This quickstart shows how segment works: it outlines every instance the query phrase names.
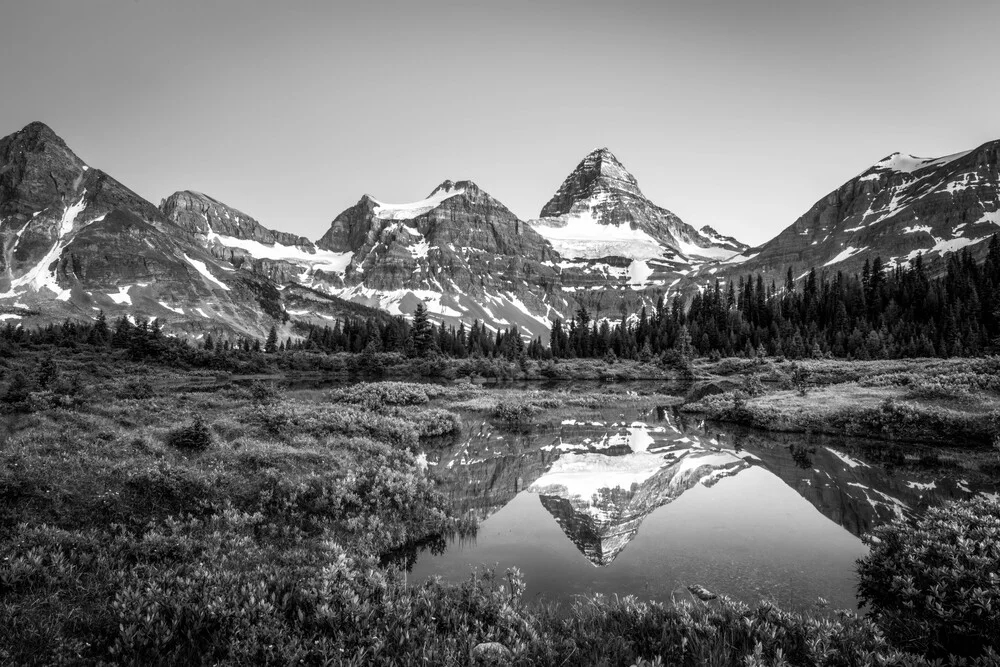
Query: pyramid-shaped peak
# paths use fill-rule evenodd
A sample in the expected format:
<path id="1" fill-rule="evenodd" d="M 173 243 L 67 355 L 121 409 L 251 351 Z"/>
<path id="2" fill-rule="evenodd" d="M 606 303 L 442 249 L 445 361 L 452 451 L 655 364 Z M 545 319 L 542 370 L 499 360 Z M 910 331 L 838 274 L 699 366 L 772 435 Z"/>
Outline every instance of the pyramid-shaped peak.
<path id="1" fill-rule="evenodd" d="M 65 141 L 60 137 L 46 124 L 40 121 L 33 121 L 25 126 L 20 130 L 5 138 L 10 139 L 20 140 L 31 145 L 38 145 L 50 142 L 54 142 L 65 147 Z"/>
<path id="2" fill-rule="evenodd" d="M 636 179 L 607 147 L 602 147 L 589 152 L 565 180 L 551 200 L 542 208 L 541 217 L 554 217 L 570 211 L 573 206 L 592 199 L 596 196 L 604 196 L 613 194 L 643 198 Z"/>

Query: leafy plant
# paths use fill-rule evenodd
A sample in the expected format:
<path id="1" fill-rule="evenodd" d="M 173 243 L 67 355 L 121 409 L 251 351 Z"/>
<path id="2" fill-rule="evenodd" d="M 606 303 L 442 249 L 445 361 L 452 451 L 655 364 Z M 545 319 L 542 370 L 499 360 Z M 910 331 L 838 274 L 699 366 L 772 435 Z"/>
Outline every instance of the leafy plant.
<path id="1" fill-rule="evenodd" d="M 883 630 L 890 641 L 902 649 L 934 657 L 945 657 L 951 654 L 970 657 L 981 655 L 987 648 L 1000 649 L 1000 503 L 983 497 L 930 509 L 912 524 L 902 520 L 877 528 L 865 540 L 871 551 L 858 562 L 859 598 L 869 609 L 868 614 Z"/>
<path id="2" fill-rule="evenodd" d="M 201 451 L 208 449 L 212 444 L 212 435 L 202 416 L 198 414 L 191 424 L 173 430 L 168 433 L 166 441 L 168 445 L 182 450 Z"/>

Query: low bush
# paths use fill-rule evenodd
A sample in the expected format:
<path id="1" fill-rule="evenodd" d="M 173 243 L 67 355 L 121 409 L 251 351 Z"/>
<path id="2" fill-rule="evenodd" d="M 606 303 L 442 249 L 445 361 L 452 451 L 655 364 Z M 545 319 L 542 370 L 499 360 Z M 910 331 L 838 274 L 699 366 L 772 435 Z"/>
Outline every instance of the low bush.
<path id="1" fill-rule="evenodd" d="M 118 399 L 135 400 L 141 400 L 151 398 L 155 395 L 154 388 L 147 378 L 129 378 L 122 382 L 118 383 L 114 390 L 114 394 Z"/>
<path id="2" fill-rule="evenodd" d="M 195 451 L 202 451 L 208 449 L 212 444 L 212 434 L 201 415 L 195 417 L 191 424 L 173 430 L 168 433 L 166 439 L 166 444 L 177 449 Z"/>
<path id="3" fill-rule="evenodd" d="M 429 400 L 427 393 L 422 385 L 402 382 L 389 382 L 367 383 L 363 382 L 330 392 L 329 397 L 332 402 L 339 402 L 362 405 L 370 409 L 380 409 L 386 406 L 409 406 L 426 404 Z"/>
<path id="4" fill-rule="evenodd" d="M 950 654 L 969 657 L 981 655 L 987 649 L 1000 650 L 1000 502 L 983 498 L 932 508 L 913 523 L 902 520 L 877 528 L 864 540 L 871 550 L 858 564 L 860 600 L 869 608 L 868 614 L 885 633 L 890 642 L 902 649 L 931 657 L 945 658 Z"/>
<path id="5" fill-rule="evenodd" d="M 513 431 L 523 431 L 530 430 L 532 426 L 532 419 L 536 412 L 536 408 L 529 403 L 523 402 L 499 401 L 492 410 L 491 417 L 501 427 Z"/>
<path id="6" fill-rule="evenodd" d="M 418 410 L 398 408 L 387 413 L 391 416 L 397 417 L 415 424 L 418 436 L 422 438 L 454 434 L 460 432 L 462 427 L 462 421 L 459 415 L 448 410 L 435 408 Z"/>

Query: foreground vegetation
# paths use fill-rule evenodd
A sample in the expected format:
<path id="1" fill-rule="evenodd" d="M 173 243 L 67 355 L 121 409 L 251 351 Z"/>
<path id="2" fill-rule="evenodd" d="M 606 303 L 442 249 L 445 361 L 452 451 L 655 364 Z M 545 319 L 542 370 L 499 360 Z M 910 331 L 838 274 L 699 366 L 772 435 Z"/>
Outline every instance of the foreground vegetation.
<path id="1" fill-rule="evenodd" d="M 0 432 L 0 649 L 0 664 L 468 664 L 491 642 L 497 643 L 495 662 L 526 665 L 629 664 L 655 660 L 682 665 L 785 665 L 927 664 L 953 654 L 970 658 L 965 664 L 994 664 L 1000 578 L 997 574 L 1000 508 L 981 499 L 956 521 L 951 510 L 930 516 L 922 526 L 885 529 L 861 573 L 872 616 L 794 614 L 768 604 L 752 607 L 728 600 L 676 607 L 628 598 L 583 598 L 566 611 L 528 603 L 519 573 L 479 572 L 461 585 L 407 581 L 402 567 L 420 547 L 438 548 L 449 533 L 474 530 L 471 520 L 455 515 L 415 455 L 422 441 L 462 430 L 461 414 L 473 413 L 511 430 L 530 426 L 540 413 L 616 400 L 644 401 L 615 387 L 561 393 L 389 382 L 356 384 L 339 389 L 283 393 L 268 384 L 205 386 L 201 376 L 178 372 L 168 376 L 137 363 L 96 364 L 86 356 L 46 355 L 5 360 L 5 429 Z M 936 594 L 942 582 L 969 595 Z M 924 643 L 915 642 L 909 620 L 919 622 Z M 876 587 L 890 569 L 896 577 L 889 586 Z M 11 393 L 11 377 L 25 378 Z"/>

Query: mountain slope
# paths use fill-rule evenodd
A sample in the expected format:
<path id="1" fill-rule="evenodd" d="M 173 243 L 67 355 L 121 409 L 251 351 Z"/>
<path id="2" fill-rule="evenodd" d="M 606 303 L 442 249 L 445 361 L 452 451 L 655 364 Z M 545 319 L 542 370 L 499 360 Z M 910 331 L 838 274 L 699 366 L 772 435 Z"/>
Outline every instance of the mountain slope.
<path id="1" fill-rule="evenodd" d="M 938 158 L 922 158 L 896 153 L 885 158 L 820 200 L 807 212 L 772 240 L 728 261 L 715 275 L 727 276 L 762 273 L 780 283 L 787 268 L 791 266 L 798 279 L 810 268 L 859 274 L 865 261 L 879 255 L 888 267 L 910 262 L 921 252 L 931 264 L 967 246 L 976 253 L 984 252 L 988 238 L 1000 229 L 1000 179 L 998 175 L 1000 141 L 992 141 L 973 150 Z M 707 279 L 708 267 L 703 267 L 692 276 L 695 283 Z"/>

